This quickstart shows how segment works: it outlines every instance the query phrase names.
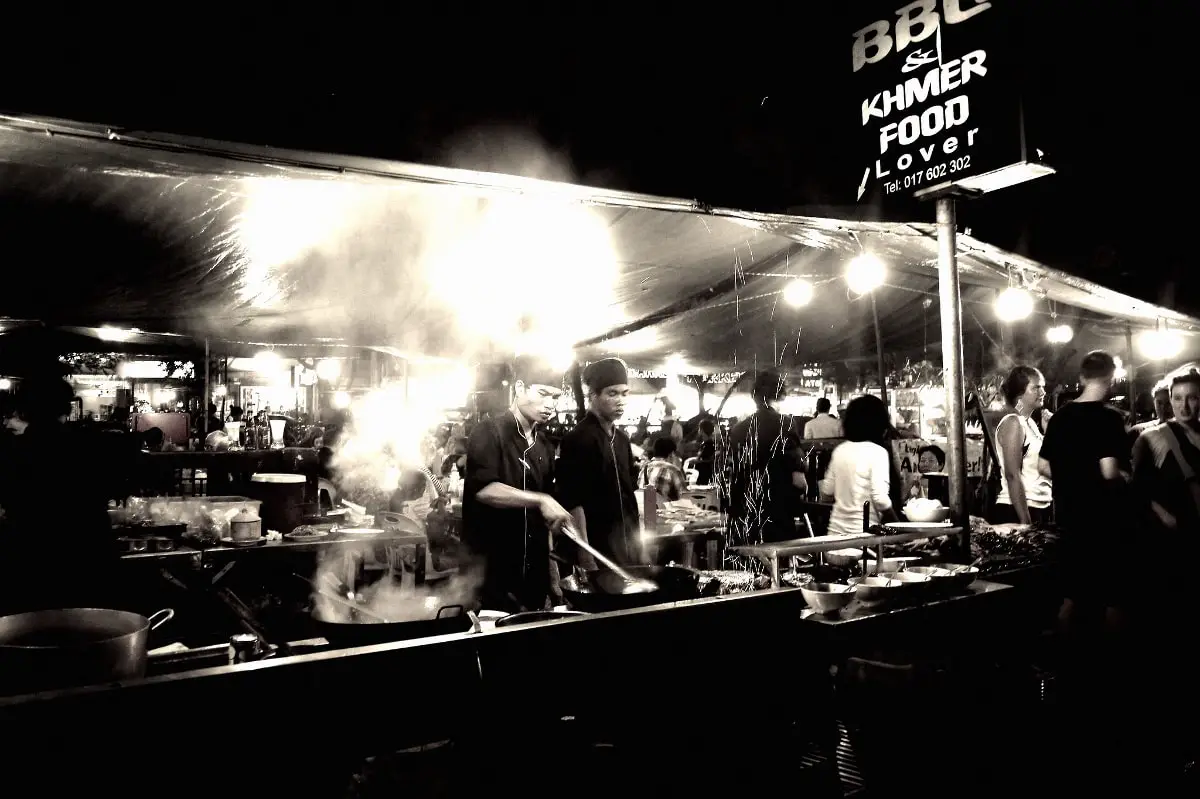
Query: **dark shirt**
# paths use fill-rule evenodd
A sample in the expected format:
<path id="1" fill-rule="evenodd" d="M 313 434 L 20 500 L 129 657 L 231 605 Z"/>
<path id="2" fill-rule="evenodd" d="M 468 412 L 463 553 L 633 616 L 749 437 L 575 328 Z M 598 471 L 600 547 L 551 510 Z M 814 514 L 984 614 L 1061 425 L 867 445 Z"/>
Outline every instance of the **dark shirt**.
<path id="1" fill-rule="evenodd" d="M 636 468 L 628 435 L 616 426 L 611 438 L 594 414 L 590 413 L 562 439 L 560 451 L 559 474 L 559 491 L 562 504 L 568 511 L 583 508 L 589 543 L 620 564 L 636 564 L 641 560 L 639 535 L 640 523 L 636 494 Z"/>
<path id="2" fill-rule="evenodd" d="M 1144 438 L 1135 446 L 1143 452 L 1135 459 L 1133 483 L 1143 524 L 1163 534 L 1168 532 L 1156 514 L 1149 510 L 1150 502 L 1155 501 L 1176 518 L 1176 531 L 1186 531 L 1193 534 L 1200 530 L 1200 519 L 1191 488 L 1185 480 L 1183 471 L 1173 452 L 1168 451 L 1163 458 L 1161 466 L 1156 466 L 1156 459 L 1148 444 L 1149 440 Z M 1168 424 L 1178 443 L 1180 452 L 1193 474 L 1200 475 L 1200 451 L 1190 440 L 1185 429 L 1176 421 Z M 1160 428 L 1146 432 L 1145 436 L 1161 435 L 1166 432 Z"/>
<path id="3" fill-rule="evenodd" d="M 1128 471 L 1130 467 L 1130 452 L 1124 426 L 1124 420 L 1120 412 L 1101 402 L 1076 402 L 1069 404 L 1051 418 L 1039 455 L 1050 463 L 1056 524 L 1066 533 L 1095 536 L 1121 525 L 1123 517 L 1127 510 L 1128 497 L 1121 485 L 1103 478 L 1100 467 L 1101 458 L 1116 458 L 1121 469 Z"/>
<path id="4" fill-rule="evenodd" d="M 731 429 L 725 456 L 729 463 L 730 545 L 758 544 L 768 540 L 785 540 L 792 537 L 793 514 L 802 498 L 792 482 L 792 473 L 805 471 L 800 455 L 800 430 L 791 416 L 782 415 L 771 409 L 762 409 Z"/>
<path id="5" fill-rule="evenodd" d="M 714 475 L 715 443 L 710 439 L 702 442 L 696 464 L 697 476 L 697 482 L 701 485 L 710 485 Z"/>
<path id="6" fill-rule="evenodd" d="M 511 410 L 479 422 L 472 431 L 467 443 L 463 513 L 464 539 L 474 552 L 486 560 L 482 602 L 489 609 L 515 609 L 517 604 L 531 610 L 541 610 L 552 593 L 550 582 L 549 531 L 538 508 L 496 508 L 479 501 L 476 496 L 487 485 L 496 482 L 521 490 L 551 494 L 554 490 L 554 450 L 543 432 L 536 433 L 532 446 L 527 442 Z"/>
<path id="7" fill-rule="evenodd" d="M 53 423 L 45 428 L 29 427 L 23 435 L 7 437 L 0 467 L 0 507 L 5 512 L 0 523 L 0 606 L 10 612 L 58 607 L 105 606 L 110 570 L 118 560 L 106 508 L 109 498 L 123 498 L 129 491 L 124 481 L 132 471 L 133 450 L 122 448 L 127 436 L 95 430 L 74 430 Z M 44 578 L 40 566 L 49 556 L 53 563 L 53 580 Z"/>

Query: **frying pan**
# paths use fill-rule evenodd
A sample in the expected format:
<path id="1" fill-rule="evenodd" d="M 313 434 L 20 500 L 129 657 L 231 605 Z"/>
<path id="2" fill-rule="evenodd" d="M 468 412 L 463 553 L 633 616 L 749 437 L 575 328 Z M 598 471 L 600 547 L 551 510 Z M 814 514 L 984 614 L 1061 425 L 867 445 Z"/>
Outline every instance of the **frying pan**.
<path id="1" fill-rule="evenodd" d="M 625 568 L 633 577 L 653 581 L 658 587 L 653 591 L 626 593 L 629 583 L 620 576 L 608 570 L 597 570 L 584 572 L 585 579 L 581 581 L 574 575 L 561 580 L 560 585 L 564 598 L 573 609 L 589 613 L 643 607 L 659 604 L 694 599 L 699 596 L 699 573 L 691 569 L 675 566 L 637 566 Z"/>

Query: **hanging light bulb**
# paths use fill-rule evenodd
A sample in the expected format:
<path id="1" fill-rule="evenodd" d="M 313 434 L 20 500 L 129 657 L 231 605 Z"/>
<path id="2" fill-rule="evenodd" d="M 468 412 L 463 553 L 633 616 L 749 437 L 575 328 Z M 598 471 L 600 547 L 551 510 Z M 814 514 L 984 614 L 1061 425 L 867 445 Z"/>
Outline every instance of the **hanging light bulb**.
<path id="1" fill-rule="evenodd" d="M 1003 322 L 1014 322 L 1027 318 L 1033 311 L 1034 302 L 1031 294 L 1026 289 L 1015 287 L 1008 287 L 998 296 L 994 306 L 995 314 Z"/>
<path id="2" fill-rule="evenodd" d="M 1144 332 L 1139 341 L 1142 352 L 1149 358 L 1153 360 L 1169 360 L 1179 355 L 1183 348 L 1183 341 L 1181 336 L 1178 332 L 1167 329 L 1157 329 Z"/>
<path id="3" fill-rule="evenodd" d="M 1052 326 L 1046 330 L 1046 337 L 1048 342 L 1054 344 L 1065 344 L 1070 342 L 1073 338 L 1074 331 L 1070 325 L 1064 324 Z"/>
<path id="4" fill-rule="evenodd" d="M 886 276 L 886 268 L 883 262 L 875 255 L 865 252 L 854 258 L 848 265 L 846 272 L 846 280 L 850 290 L 857 294 L 867 294 L 882 285 Z"/>
<path id="5" fill-rule="evenodd" d="M 814 295 L 814 287 L 808 280 L 802 279 L 792 279 L 783 290 L 784 300 L 790 305 L 794 307 L 802 307 L 807 305 L 812 299 Z"/>
<path id="6" fill-rule="evenodd" d="M 332 382 L 337 380 L 341 373 L 341 361 L 334 359 L 322 359 L 316 363 L 316 371 L 318 378 L 327 382 Z"/>

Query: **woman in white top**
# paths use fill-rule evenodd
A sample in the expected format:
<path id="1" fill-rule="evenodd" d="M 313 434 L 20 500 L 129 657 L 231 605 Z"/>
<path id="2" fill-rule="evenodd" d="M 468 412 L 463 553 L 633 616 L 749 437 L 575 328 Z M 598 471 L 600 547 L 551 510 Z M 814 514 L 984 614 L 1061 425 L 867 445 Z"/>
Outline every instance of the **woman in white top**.
<path id="1" fill-rule="evenodd" d="M 897 521 L 897 516 L 889 495 L 891 476 L 891 453 L 886 441 L 890 421 L 886 405 L 877 397 L 866 395 L 856 398 L 849 403 L 841 417 L 846 441 L 835 447 L 820 487 L 823 498 L 834 501 L 828 528 L 828 535 L 850 535 L 863 533 L 863 506 L 870 503 L 870 524 Z"/>
<path id="2" fill-rule="evenodd" d="M 1048 521 L 1052 498 L 1051 481 L 1038 472 L 1038 461 L 1044 434 L 1044 425 L 1048 423 L 1050 414 L 1044 412 L 1041 426 L 1033 416 L 1041 408 L 1045 397 L 1045 379 L 1036 368 L 1021 365 L 1012 370 L 1002 386 L 1002 391 L 1011 410 L 999 422 L 996 432 L 996 443 L 1001 466 L 1001 485 L 992 521 L 996 523 L 1014 523 L 1029 524 Z"/>

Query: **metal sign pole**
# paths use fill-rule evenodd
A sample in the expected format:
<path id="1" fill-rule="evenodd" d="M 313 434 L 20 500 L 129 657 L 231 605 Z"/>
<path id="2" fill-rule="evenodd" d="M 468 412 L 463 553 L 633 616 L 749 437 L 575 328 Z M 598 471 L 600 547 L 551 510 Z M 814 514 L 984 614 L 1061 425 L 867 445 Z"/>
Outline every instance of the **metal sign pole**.
<path id="1" fill-rule="evenodd" d="M 953 524 L 962 527 L 965 534 L 969 536 L 969 517 L 967 494 L 964 395 L 964 380 L 960 281 L 957 260 L 956 237 L 956 211 L 955 198 L 951 193 L 936 197 L 936 210 L 939 286 L 944 379 L 946 394 L 945 406 L 948 446 L 947 463 L 951 517 Z"/>

